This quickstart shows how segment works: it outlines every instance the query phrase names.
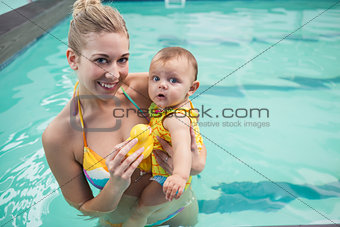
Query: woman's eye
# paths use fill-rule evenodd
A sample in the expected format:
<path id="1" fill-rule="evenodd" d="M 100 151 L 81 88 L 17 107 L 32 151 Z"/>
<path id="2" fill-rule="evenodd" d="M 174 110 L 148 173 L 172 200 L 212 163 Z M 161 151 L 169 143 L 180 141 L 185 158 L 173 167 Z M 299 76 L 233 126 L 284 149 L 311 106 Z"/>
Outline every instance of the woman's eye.
<path id="1" fill-rule="evenodd" d="M 120 63 L 126 63 L 128 60 L 128 58 L 122 58 L 117 61 Z"/>
<path id="2" fill-rule="evenodd" d="M 153 76 L 152 79 L 154 81 L 159 81 L 160 80 L 158 76 Z"/>
<path id="3" fill-rule="evenodd" d="M 104 58 L 98 58 L 97 60 L 96 58 L 96 63 L 103 64 L 104 64 L 108 63 L 108 60 Z"/>
<path id="4" fill-rule="evenodd" d="M 168 81 L 170 81 L 170 83 L 174 83 L 178 82 L 176 78 L 172 78 Z"/>

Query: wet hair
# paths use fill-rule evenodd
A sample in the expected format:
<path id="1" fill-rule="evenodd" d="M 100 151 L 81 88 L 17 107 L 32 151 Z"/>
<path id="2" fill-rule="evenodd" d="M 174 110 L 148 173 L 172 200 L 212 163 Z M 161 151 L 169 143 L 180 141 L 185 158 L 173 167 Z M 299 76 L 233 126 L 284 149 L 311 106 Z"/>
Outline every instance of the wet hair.
<path id="1" fill-rule="evenodd" d="M 176 58 L 182 57 L 187 59 L 188 61 L 192 66 L 194 68 L 195 80 L 197 80 L 198 70 L 197 62 L 195 58 L 192 53 L 185 49 L 180 47 L 168 47 L 161 49 L 153 58 L 151 62 L 152 63 L 158 61 L 165 63 L 170 60 Z"/>
<path id="2" fill-rule="evenodd" d="M 100 0 L 77 0 L 73 6 L 73 18 L 71 21 L 68 36 L 68 46 L 78 55 L 80 55 L 82 47 L 86 46 L 86 35 L 93 32 L 95 33 L 108 32 L 120 33 L 125 34 L 129 39 L 129 35 L 126 26 L 125 21 L 117 10 L 109 6 L 103 6 Z"/>

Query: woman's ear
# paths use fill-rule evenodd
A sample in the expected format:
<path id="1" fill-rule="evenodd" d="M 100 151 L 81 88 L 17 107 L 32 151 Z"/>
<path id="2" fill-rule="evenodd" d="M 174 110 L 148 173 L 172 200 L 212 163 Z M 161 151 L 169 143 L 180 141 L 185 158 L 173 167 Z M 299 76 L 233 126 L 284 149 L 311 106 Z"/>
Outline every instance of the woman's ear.
<path id="1" fill-rule="evenodd" d="M 73 70 L 78 70 L 78 66 L 79 58 L 77 54 L 76 56 L 76 53 L 70 48 L 68 48 L 66 52 L 67 60 L 70 66 Z"/>
<path id="2" fill-rule="evenodd" d="M 194 94 L 199 87 L 199 81 L 195 80 L 189 90 L 188 95 L 190 96 Z"/>

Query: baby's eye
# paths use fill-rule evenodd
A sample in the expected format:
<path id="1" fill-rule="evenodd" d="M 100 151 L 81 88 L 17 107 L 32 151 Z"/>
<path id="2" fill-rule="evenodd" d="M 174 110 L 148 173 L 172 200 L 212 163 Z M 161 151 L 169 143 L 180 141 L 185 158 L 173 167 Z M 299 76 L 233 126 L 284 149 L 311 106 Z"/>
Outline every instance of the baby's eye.
<path id="1" fill-rule="evenodd" d="M 104 64 L 108 63 L 108 60 L 104 58 L 99 58 L 95 60 L 97 64 L 98 63 L 100 64 Z"/>
<path id="2" fill-rule="evenodd" d="M 170 81 L 170 83 L 174 83 L 178 82 L 176 78 L 172 78 L 168 81 Z"/>
<path id="3" fill-rule="evenodd" d="M 153 76 L 152 79 L 154 81 L 159 81 L 161 79 L 157 76 Z"/>
<path id="4" fill-rule="evenodd" d="M 126 63 L 128 60 L 129 59 L 125 57 L 120 59 L 117 61 L 120 63 Z"/>

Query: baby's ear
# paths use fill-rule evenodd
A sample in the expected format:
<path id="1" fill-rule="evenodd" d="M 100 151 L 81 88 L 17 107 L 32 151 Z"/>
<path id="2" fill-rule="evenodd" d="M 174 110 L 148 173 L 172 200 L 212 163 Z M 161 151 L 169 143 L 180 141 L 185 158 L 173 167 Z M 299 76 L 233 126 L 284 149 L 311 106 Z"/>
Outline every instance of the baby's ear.
<path id="1" fill-rule="evenodd" d="M 192 84 L 192 85 L 189 90 L 188 95 L 190 96 L 194 94 L 199 87 L 199 81 L 195 80 Z"/>

